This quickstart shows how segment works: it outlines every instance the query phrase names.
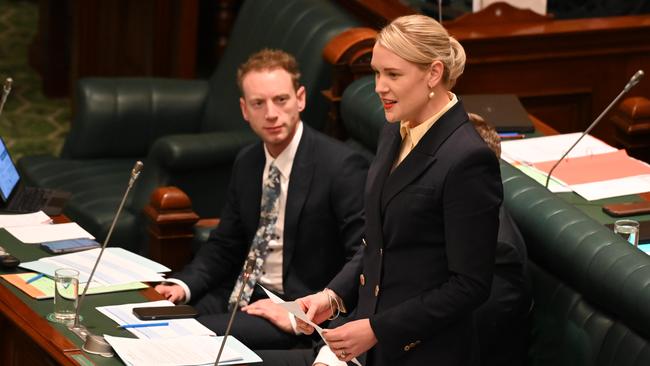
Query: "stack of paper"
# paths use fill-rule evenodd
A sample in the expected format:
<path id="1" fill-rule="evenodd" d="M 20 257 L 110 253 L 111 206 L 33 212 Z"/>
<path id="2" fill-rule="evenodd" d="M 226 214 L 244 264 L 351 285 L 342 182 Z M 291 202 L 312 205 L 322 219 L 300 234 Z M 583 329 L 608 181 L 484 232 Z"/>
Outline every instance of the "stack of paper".
<path id="1" fill-rule="evenodd" d="M 216 337 L 215 333 L 204 326 L 193 318 L 164 320 L 165 326 L 138 327 L 126 328 L 139 339 L 116 337 L 104 335 L 108 342 L 127 365 L 214 365 L 223 337 Z M 120 325 L 145 325 L 149 323 L 161 323 L 157 321 L 142 321 L 133 315 L 133 308 L 147 306 L 174 306 L 170 301 L 164 300 L 152 302 L 127 304 L 100 307 L 96 309 Z M 244 363 L 249 364 L 263 362 L 258 356 L 235 338 L 231 336 L 227 341 L 219 363 L 221 365 L 239 364 Z"/>
<path id="2" fill-rule="evenodd" d="M 625 195 L 636 194 L 650 191 L 650 166 L 642 161 L 629 157 L 624 150 L 618 150 L 591 136 L 586 135 L 553 172 L 552 180 L 549 188 L 552 192 L 573 191 L 588 200 L 594 200 Z M 559 135 L 502 142 L 502 158 L 515 166 L 543 185 L 551 169 L 561 157 L 575 142 L 582 133 Z"/>
<path id="3" fill-rule="evenodd" d="M 0 228 L 4 228 L 20 226 L 31 226 L 38 225 L 51 224 L 53 220 L 42 211 L 38 211 L 40 212 L 25 214 L 14 214 L 0 215 Z"/>
<path id="4" fill-rule="evenodd" d="M 34 244 L 51 241 L 84 238 L 95 239 L 93 236 L 76 223 L 72 222 L 63 224 L 47 225 L 16 226 L 5 228 L 8 232 L 21 242 L 29 244 Z"/>
<path id="5" fill-rule="evenodd" d="M 165 280 L 161 273 L 170 272 L 170 269 L 149 259 L 128 251 L 122 248 L 110 247 L 105 250 L 95 273 L 90 287 L 99 286 L 118 285 L 140 281 L 147 282 L 160 282 Z M 21 263 L 21 267 L 53 277 L 56 269 L 61 268 L 73 268 L 80 272 L 79 279 L 80 283 L 86 283 L 101 249 L 97 248 L 90 250 L 50 257 L 45 257 L 36 261 Z"/>
<path id="6" fill-rule="evenodd" d="M 37 279 L 32 282 L 27 283 L 38 274 L 27 271 L 26 273 L 0 275 L 0 277 L 18 288 L 30 296 L 37 299 L 42 299 L 53 298 L 55 292 L 54 280 L 46 276 Z M 97 286 L 89 287 L 87 294 L 93 294 L 115 292 L 142 289 L 149 287 L 141 282 L 133 282 L 119 285 L 105 286 Z"/>
<path id="7" fill-rule="evenodd" d="M 155 339 L 162 338 L 171 338 L 191 335 L 198 336 L 216 336 L 216 334 L 193 318 L 185 318 L 183 319 L 177 319 L 165 320 L 168 326 L 156 327 L 127 328 L 127 330 L 134 334 L 139 338 Z M 133 307 L 174 306 L 173 302 L 166 300 L 152 302 L 127 304 L 97 307 L 97 310 L 111 319 L 119 325 L 134 324 L 145 324 L 159 321 L 144 321 L 137 318 L 133 313 Z"/>
<path id="8" fill-rule="evenodd" d="M 103 335 L 125 364 L 135 366 L 148 366 L 152 365 L 161 366 L 192 365 L 214 365 L 223 337 L 199 337 L 193 336 L 163 339 L 138 339 L 118 337 Z M 240 350 L 246 351 L 247 349 L 244 345 L 233 337 L 229 337 L 218 365 L 246 364 L 263 362 L 260 358 L 251 351 L 252 355 L 246 358 Z"/>

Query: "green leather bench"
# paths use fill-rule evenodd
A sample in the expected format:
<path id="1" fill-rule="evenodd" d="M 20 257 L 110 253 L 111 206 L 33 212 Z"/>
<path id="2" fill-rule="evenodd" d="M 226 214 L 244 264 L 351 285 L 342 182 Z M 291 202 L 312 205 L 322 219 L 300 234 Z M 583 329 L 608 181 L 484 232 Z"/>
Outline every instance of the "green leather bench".
<path id="1" fill-rule="evenodd" d="M 295 55 L 301 67 L 302 83 L 306 85 L 309 106 L 303 116 L 305 122 L 318 129 L 324 126 L 329 105 L 320 93 L 330 85 L 331 68 L 321 56 L 326 45 L 333 37 L 358 24 L 350 15 L 336 5 L 335 1 L 309 0 L 248 0 L 243 3 L 231 34 L 228 46 L 215 72 L 209 80 L 173 80 L 146 78 L 93 78 L 80 81 L 74 107 L 75 117 L 60 156 L 29 156 L 20 160 L 18 166 L 28 185 L 62 189 L 74 194 L 63 212 L 103 242 L 126 185 L 131 168 L 136 160 L 144 160 L 144 170 L 127 203 L 113 235 L 111 244 L 142 253 L 146 236 L 142 211 L 155 187 L 175 185 L 188 194 L 193 203 L 193 209 L 202 217 L 218 216 L 223 205 L 232 162 L 238 150 L 256 139 L 241 116 L 238 100 L 239 94 L 236 84 L 236 69 L 249 55 L 265 47 L 283 49 Z"/>
<path id="2" fill-rule="evenodd" d="M 504 203 L 517 223 L 526 241 L 529 258 L 529 272 L 533 287 L 534 305 L 531 316 L 528 365 L 613 366 L 650 365 L 650 257 L 626 243 L 603 225 L 558 196 L 553 194 L 507 163 L 501 162 L 501 170 L 504 188 Z M 360 149 L 370 156 L 374 153 L 379 132 L 385 121 L 382 107 L 374 92 L 374 82 L 371 76 L 354 81 L 344 92 L 341 104 L 342 119 L 349 138 L 348 143 Z"/>

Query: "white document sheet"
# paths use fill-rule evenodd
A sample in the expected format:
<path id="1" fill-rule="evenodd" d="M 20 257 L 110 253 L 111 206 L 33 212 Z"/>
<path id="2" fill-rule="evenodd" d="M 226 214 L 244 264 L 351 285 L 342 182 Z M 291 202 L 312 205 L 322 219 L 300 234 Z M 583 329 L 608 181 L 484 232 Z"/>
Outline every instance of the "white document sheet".
<path id="1" fill-rule="evenodd" d="M 571 188 L 578 194 L 587 200 L 590 201 L 613 197 L 642 193 L 650 191 L 650 175 L 640 175 L 617 179 L 583 184 L 571 185 Z"/>
<path id="2" fill-rule="evenodd" d="M 566 134 L 506 141 L 501 142 L 502 152 L 501 157 L 510 163 L 520 163 L 526 165 L 549 161 L 558 161 L 562 156 L 577 140 L 580 137 L 581 133 Z M 617 149 L 587 134 L 569 154 L 566 158 L 595 155 L 605 153 L 616 152 Z"/>
<path id="3" fill-rule="evenodd" d="M 534 167 L 520 164 L 514 164 L 513 166 L 518 169 L 543 186 L 546 184 L 546 173 L 542 172 L 538 170 Z M 573 190 L 562 182 L 552 177 L 549 181 L 548 190 L 554 193 L 567 192 L 572 192 Z"/>
<path id="4" fill-rule="evenodd" d="M 262 286 L 258 284 L 275 304 L 278 304 L 290 313 L 312 326 L 316 330 L 323 340 L 329 348 L 329 343 L 324 339 L 322 333 L 324 329 L 312 322 L 302 310 L 299 304 L 294 301 L 289 302 L 285 302 L 285 301 Z M 361 366 L 360 362 L 355 358 L 350 361 L 359 366 Z"/>
<path id="5" fill-rule="evenodd" d="M 153 365 L 160 366 L 193 365 L 211 365 L 215 362 L 221 343 L 221 337 L 191 336 L 168 339 L 139 339 L 118 337 L 103 335 L 125 364 L 135 366 L 149 366 Z M 230 336 L 221 356 L 220 365 L 244 360 L 243 356 L 230 347 Z"/>
<path id="6" fill-rule="evenodd" d="M 52 219 L 42 211 L 37 212 L 25 214 L 8 214 L 0 215 L 0 228 L 4 228 L 20 226 L 29 226 L 50 224 L 52 223 Z"/>
<path id="7" fill-rule="evenodd" d="M 93 278 L 93 283 L 103 286 L 124 284 L 134 282 L 162 282 L 165 278 L 159 273 L 171 271 L 170 269 L 158 263 L 128 251 L 122 248 L 110 247 L 105 250 Z M 72 268 L 80 271 L 79 280 L 82 284 L 87 281 L 101 249 L 97 248 L 80 252 L 42 258 L 36 261 L 20 263 L 20 267 L 35 271 L 53 277 L 56 268 Z"/>
<path id="8" fill-rule="evenodd" d="M 36 225 L 9 227 L 5 229 L 17 239 L 22 242 L 28 244 L 35 244 L 50 241 L 56 241 L 60 240 L 84 238 L 95 239 L 93 236 L 76 223 L 72 222 L 70 223 L 48 225 Z"/>
<path id="9" fill-rule="evenodd" d="M 133 308 L 138 307 L 173 306 L 175 305 L 167 300 L 161 300 L 152 302 L 136 303 L 97 307 L 96 309 L 114 321 L 119 325 L 134 324 L 141 324 L 167 322 L 169 326 L 161 326 L 137 328 L 126 328 L 139 338 L 146 339 L 155 339 L 181 337 L 190 335 L 197 336 L 216 336 L 216 334 L 193 318 L 145 321 L 138 319 L 133 313 Z"/>

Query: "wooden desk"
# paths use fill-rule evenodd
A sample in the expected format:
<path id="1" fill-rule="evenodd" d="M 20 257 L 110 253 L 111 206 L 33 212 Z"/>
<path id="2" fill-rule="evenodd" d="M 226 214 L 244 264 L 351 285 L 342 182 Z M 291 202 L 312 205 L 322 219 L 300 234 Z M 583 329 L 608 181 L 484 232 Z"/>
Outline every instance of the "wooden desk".
<path id="1" fill-rule="evenodd" d="M 119 358 L 106 358 L 81 352 L 82 341 L 62 325 L 48 322 L 43 316 L 52 308 L 52 299 L 35 300 L 3 280 L 0 280 L 0 365 L 6 366 L 43 365 L 76 365 L 83 364 L 83 360 L 89 360 L 96 365 L 123 365 Z M 106 305 L 114 303 L 158 300 L 162 297 L 150 287 L 146 290 L 88 296 L 84 301 L 82 313 L 85 319 L 83 323 L 94 331 L 105 331 L 109 334 L 127 336 L 124 330 L 115 330 L 111 320 L 96 312 L 94 308 L 99 305 Z M 17 241 L 4 230 L 0 228 L 0 241 L 4 247 L 25 262 L 47 255 L 39 247 L 30 245 L 19 250 L 15 249 Z M 66 220 L 62 217 L 56 220 Z M 108 331 L 107 327 L 113 327 Z"/>

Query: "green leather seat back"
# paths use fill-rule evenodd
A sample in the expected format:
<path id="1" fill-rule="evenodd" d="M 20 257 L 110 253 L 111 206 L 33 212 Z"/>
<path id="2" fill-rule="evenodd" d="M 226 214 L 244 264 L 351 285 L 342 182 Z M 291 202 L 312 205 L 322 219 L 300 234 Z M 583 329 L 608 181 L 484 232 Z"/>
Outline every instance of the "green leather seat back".
<path id="1" fill-rule="evenodd" d="M 376 151 L 379 135 L 384 124 L 387 123 L 382 105 L 378 97 L 374 91 L 375 85 L 373 76 L 367 76 L 358 79 L 349 85 L 344 91 L 341 102 L 341 114 L 343 122 L 349 138 L 347 143 L 360 150 L 374 155 Z"/>
<path id="2" fill-rule="evenodd" d="M 535 303 L 533 314 L 529 365 L 650 365 L 650 257 L 634 248 L 602 225 L 544 188 L 507 163 L 502 162 L 501 169 L 504 188 L 504 203 L 517 223 L 527 243 Z"/>
<path id="3" fill-rule="evenodd" d="M 236 83 L 236 70 L 251 54 L 263 48 L 277 48 L 293 54 L 298 60 L 302 75 L 301 80 L 307 90 L 307 107 L 302 116 L 304 121 L 317 129 L 322 129 L 326 120 L 328 104 L 320 92 L 329 87 L 331 76 L 330 68 L 322 57 L 322 52 L 327 42 L 336 35 L 357 24 L 353 18 L 337 6 L 334 1 L 312 0 L 280 0 L 254 1 L 248 0 L 241 6 L 237 20 L 230 37 L 229 44 L 216 71 L 210 80 L 210 91 L 202 124 L 202 131 L 242 129 L 244 122 L 241 115 L 239 104 L 240 93 Z"/>

